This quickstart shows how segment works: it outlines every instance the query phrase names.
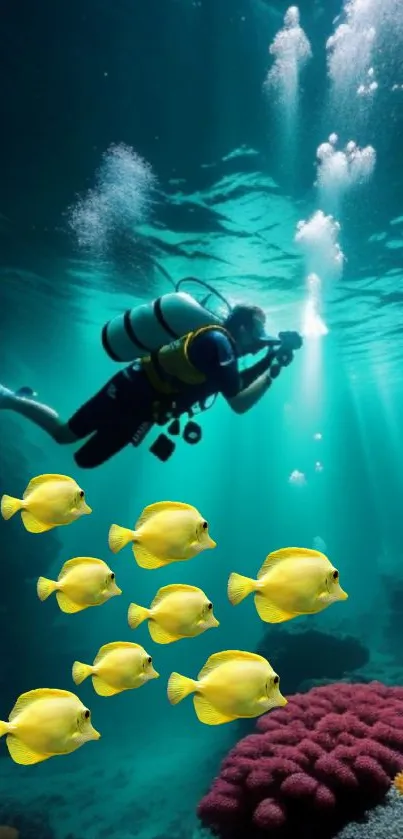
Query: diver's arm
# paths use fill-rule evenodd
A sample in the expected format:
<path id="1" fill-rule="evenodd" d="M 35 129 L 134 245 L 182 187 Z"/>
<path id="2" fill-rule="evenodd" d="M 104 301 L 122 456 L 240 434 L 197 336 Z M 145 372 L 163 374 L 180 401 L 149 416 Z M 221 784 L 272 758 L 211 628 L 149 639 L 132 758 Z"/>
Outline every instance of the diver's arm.
<path id="1" fill-rule="evenodd" d="M 226 397 L 226 401 L 234 412 L 238 414 L 246 413 L 251 408 L 260 400 L 270 387 L 271 381 L 270 375 L 266 372 L 258 378 L 247 387 L 239 392 L 237 395 L 230 398 Z"/>
<path id="2" fill-rule="evenodd" d="M 245 390 L 259 378 L 270 369 L 272 363 L 275 357 L 275 352 L 271 349 L 269 349 L 264 356 L 257 362 L 244 370 L 240 372 L 241 390 Z"/>

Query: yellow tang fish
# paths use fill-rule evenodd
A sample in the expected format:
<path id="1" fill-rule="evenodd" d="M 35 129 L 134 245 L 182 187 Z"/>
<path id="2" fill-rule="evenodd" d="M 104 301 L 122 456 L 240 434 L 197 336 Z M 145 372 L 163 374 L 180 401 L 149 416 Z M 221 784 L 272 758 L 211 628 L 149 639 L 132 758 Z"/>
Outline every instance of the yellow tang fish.
<path id="1" fill-rule="evenodd" d="M 128 616 L 129 626 L 133 629 L 137 628 L 144 620 L 148 620 L 148 626 L 151 637 L 154 642 L 162 644 L 170 643 L 186 637 L 196 637 L 211 627 L 218 627 L 219 623 L 213 613 L 213 605 L 201 589 L 190 585 L 180 584 L 171 584 L 159 589 L 149 609 L 133 603 L 129 605 Z"/>
<path id="2" fill-rule="evenodd" d="M 72 676 L 76 685 L 81 684 L 88 676 L 92 676 L 93 687 L 97 694 L 104 696 L 110 696 L 126 690 L 138 688 L 150 680 L 158 678 L 159 674 L 152 665 L 152 658 L 143 647 L 137 644 L 128 642 L 112 642 L 101 647 L 92 666 L 77 661 L 73 663 Z"/>
<path id="3" fill-rule="evenodd" d="M 68 525 L 82 516 L 92 512 L 91 508 L 85 503 L 85 493 L 73 479 L 64 475 L 52 474 L 45 474 L 33 478 L 29 483 L 23 495 L 23 499 L 14 498 L 8 495 L 3 495 L 1 499 L 1 513 L 4 519 L 9 520 L 17 511 L 21 511 L 22 520 L 26 530 L 32 533 L 41 533 L 58 526 Z"/>
<path id="4" fill-rule="evenodd" d="M 176 704 L 190 694 L 194 693 L 193 702 L 198 719 L 203 723 L 210 725 L 216 725 L 242 718 L 256 717 L 275 707 L 287 705 L 287 701 L 281 694 L 279 688 L 279 678 L 265 658 L 259 655 L 244 651 L 231 650 L 212 654 L 198 675 L 197 681 L 173 672 L 168 681 L 167 695 L 171 704 Z"/>
<path id="5" fill-rule="evenodd" d="M 216 547 L 216 543 L 210 538 L 208 531 L 208 522 L 204 520 L 195 507 L 184 503 L 167 501 L 156 503 L 145 508 L 140 518 L 135 525 L 135 530 L 126 529 L 115 524 L 111 526 L 109 533 L 109 546 L 112 552 L 116 553 L 131 542 L 133 543 L 133 551 L 136 561 L 141 568 L 152 569 L 161 567 L 173 562 L 187 560 L 206 549 Z"/>
<path id="6" fill-rule="evenodd" d="M 39 578 L 37 584 L 37 593 L 40 600 L 44 602 L 54 591 L 61 611 L 67 613 L 76 613 L 89 607 L 101 605 L 111 598 L 122 593 L 121 589 L 116 585 L 115 574 L 103 560 L 90 557 L 78 557 L 67 561 L 63 566 L 56 581 L 51 580 L 44 577 Z"/>
<path id="7" fill-rule="evenodd" d="M 71 753 L 90 740 L 98 740 L 101 735 L 91 725 L 91 714 L 78 697 L 69 691 L 44 688 L 25 693 L 20 696 L 9 716 L 9 722 L 0 721 L 0 736 L 7 735 L 7 746 L 12 759 L 17 763 L 25 765 L 35 764 L 54 756 Z"/>
<path id="8" fill-rule="evenodd" d="M 348 599 L 348 594 L 340 587 L 339 573 L 324 554 L 318 551 L 302 548 L 285 548 L 269 554 L 259 571 L 257 580 L 231 573 L 228 583 L 228 596 L 231 603 L 236 606 L 249 594 L 254 592 L 256 609 L 261 619 L 268 623 L 280 623 L 301 615 L 316 614 L 335 602 Z"/>

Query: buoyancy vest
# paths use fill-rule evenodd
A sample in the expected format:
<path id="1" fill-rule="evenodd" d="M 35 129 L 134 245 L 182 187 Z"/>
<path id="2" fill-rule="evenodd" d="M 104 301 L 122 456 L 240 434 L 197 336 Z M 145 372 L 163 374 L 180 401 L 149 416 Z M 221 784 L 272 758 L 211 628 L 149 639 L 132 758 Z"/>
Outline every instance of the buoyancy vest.
<path id="1" fill-rule="evenodd" d="M 141 366 L 154 389 L 159 393 L 169 395 L 182 392 L 192 386 L 204 383 L 206 379 L 206 375 L 197 369 L 189 358 L 189 350 L 192 343 L 198 336 L 209 331 L 219 331 L 225 334 L 234 345 L 233 338 L 225 328 L 218 325 L 210 325 L 191 332 L 145 357 L 141 361 Z"/>

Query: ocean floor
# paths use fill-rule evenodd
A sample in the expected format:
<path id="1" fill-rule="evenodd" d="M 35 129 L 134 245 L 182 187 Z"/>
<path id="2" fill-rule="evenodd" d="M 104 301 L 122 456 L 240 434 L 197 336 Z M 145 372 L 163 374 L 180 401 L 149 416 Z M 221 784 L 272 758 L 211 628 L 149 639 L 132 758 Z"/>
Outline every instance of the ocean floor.
<path id="1" fill-rule="evenodd" d="M 89 743 L 73 755 L 51 759 L 41 764 L 29 767 L 16 766 L 7 756 L 0 760 L 0 785 L 1 791 L 0 822 L 6 823 L 1 813 L 4 807 L 9 816 L 7 823 L 12 823 L 14 810 L 16 818 L 21 813 L 28 818 L 30 811 L 44 813 L 57 839 L 104 839 L 115 836 L 122 839 L 200 839 L 208 834 L 200 829 L 195 812 L 198 801 L 208 786 L 220 758 L 212 764 L 211 757 L 204 762 L 202 741 L 175 738 L 164 742 L 164 757 L 155 758 L 154 753 L 134 752 L 126 746 L 119 749 L 104 748 L 101 753 L 96 744 Z M 21 839 L 25 838 L 21 830 Z"/>

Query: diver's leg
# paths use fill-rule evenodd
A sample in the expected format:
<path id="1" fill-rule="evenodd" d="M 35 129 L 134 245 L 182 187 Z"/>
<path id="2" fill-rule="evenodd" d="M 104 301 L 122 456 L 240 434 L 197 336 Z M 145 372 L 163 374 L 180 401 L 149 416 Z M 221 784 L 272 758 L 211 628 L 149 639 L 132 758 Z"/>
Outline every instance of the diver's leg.
<path id="1" fill-rule="evenodd" d="M 11 411 L 25 417 L 46 432 L 57 442 L 62 444 L 75 442 L 77 438 L 70 427 L 68 423 L 64 422 L 54 410 L 48 406 L 27 398 L 20 397 L 7 388 L 0 386 L 0 409 Z"/>

